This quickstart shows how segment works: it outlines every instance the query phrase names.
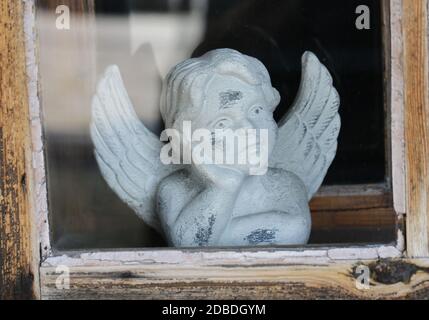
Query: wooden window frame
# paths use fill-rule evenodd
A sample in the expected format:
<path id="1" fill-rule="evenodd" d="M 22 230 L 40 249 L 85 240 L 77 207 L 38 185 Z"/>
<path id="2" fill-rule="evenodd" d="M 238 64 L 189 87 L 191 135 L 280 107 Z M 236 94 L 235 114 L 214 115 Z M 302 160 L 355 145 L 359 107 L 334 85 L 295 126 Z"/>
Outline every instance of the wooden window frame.
<path id="1" fill-rule="evenodd" d="M 283 298 L 423 298 L 429 296 L 429 177 L 428 172 L 429 158 L 428 39 L 428 0 L 384 0 L 386 52 L 390 58 L 386 65 L 386 95 L 391 125 L 389 129 L 392 179 L 394 208 L 398 216 L 399 225 L 405 224 L 406 230 L 399 227 L 396 244 L 334 247 L 217 249 L 181 250 L 176 249 L 69 252 L 54 252 L 50 249 L 42 133 L 38 87 L 38 79 L 34 0 L 22 0 L 0 4 L 0 33 L 3 38 L 0 42 L 1 57 L 0 64 L 0 153 L 2 161 L 0 168 L 0 209 L 0 298 L 84 299 L 97 298 Z M 355 268 L 360 265 L 368 266 L 371 276 L 371 288 L 363 291 L 357 287 Z M 58 267 L 69 267 L 70 290 L 57 289 Z"/>

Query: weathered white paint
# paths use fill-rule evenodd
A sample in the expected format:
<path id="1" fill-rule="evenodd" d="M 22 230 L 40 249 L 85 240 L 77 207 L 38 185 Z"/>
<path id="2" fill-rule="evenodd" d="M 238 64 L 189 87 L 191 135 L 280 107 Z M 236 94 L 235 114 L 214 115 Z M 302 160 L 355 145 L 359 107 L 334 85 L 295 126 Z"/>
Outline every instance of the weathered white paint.
<path id="1" fill-rule="evenodd" d="M 35 4 L 34 0 L 23 0 L 24 6 L 24 30 L 26 53 L 28 84 L 27 82 L 29 102 L 32 140 L 33 182 L 33 205 L 33 210 L 36 216 L 38 236 L 41 248 L 42 259 L 50 255 L 51 251 L 49 232 L 48 207 L 46 177 L 44 153 L 42 121 L 42 112 L 39 97 L 39 83 L 38 79 L 39 75 L 37 45 L 37 36 L 35 18 Z"/>
<path id="2" fill-rule="evenodd" d="M 394 206 L 395 211 L 400 215 L 406 214 L 405 166 L 405 141 L 404 118 L 404 94 L 403 51 L 402 14 L 402 0 L 390 0 L 390 52 L 391 56 L 390 59 L 391 63 L 390 68 L 390 98 L 391 140 L 391 154 L 392 182 Z"/>
<path id="3" fill-rule="evenodd" d="M 321 264 L 347 260 L 372 260 L 382 258 L 399 258 L 403 254 L 394 246 L 384 245 L 386 246 L 373 246 L 342 248 L 282 249 L 237 249 L 233 250 L 223 249 L 200 250 L 195 249 L 189 250 L 174 250 L 170 249 L 156 250 L 132 251 L 75 252 L 68 252 L 60 253 L 56 256 L 52 256 L 43 262 L 42 267 L 54 267 L 64 265 L 73 267 L 82 266 L 101 266 L 136 265 L 152 265 L 156 264 L 173 265 L 237 265 L 241 264 L 246 265 L 270 265 L 311 264 L 316 263 Z"/>

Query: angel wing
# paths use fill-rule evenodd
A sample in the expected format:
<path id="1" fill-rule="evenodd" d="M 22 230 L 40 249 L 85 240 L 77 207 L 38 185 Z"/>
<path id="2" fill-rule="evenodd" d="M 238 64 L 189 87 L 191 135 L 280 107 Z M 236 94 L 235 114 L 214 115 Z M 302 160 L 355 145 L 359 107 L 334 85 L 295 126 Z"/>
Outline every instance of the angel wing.
<path id="1" fill-rule="evenodd" d="M 156 214 L 155 205 L 155 196 L 157 187 L 160 181 L 178 168 L 176 167 L 162 164 L 160 160 L 160 152 L 163 144 L 158 137 L 145 127 L 136 114 L 122 80 L 118 66 L 110 66 L 100 81 L 92 103 L 92 112 L 91 135 L 95 148 L 95 156 L 102 174 L 108 184 L 124 202 L 128 204 L 147 224 L 159 231 L 161 230 L 159 221 Z"/>
<path id="2" fill-rule="evenodd" d="M 271 166 L 279 168 L 295 173 L 304 183 L 307 189 L 310 200 L 320 187 L 327 172 L 336 154 L 337 148 L 337 141 L 341 125 L 340 117 L 338 112 L 340 100 L 337 90 L 334 88 L 332 78 L 329 72 L 313 53 L 305 52 L 302 58 L 302 76 L 300 88 L 297 97 L 290 110 L 279 123 L 279 133 L 277 143 L 271 158 Z"/>

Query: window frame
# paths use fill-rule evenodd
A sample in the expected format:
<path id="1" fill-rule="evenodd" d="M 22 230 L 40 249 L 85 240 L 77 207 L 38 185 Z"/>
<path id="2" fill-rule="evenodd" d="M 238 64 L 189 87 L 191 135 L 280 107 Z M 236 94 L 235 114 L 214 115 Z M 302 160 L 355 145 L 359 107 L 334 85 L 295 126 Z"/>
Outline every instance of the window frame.
<path id="1" fill-rule="evenodd" d="M 15 22 L 8 32 L 7 42 L 15 45 L 16 54 L 9 58 L 16 64 L 0 61 L 0 70 L 10 71 L 6 75 L 14 80 L 16 94 L 23 99 L 12 112 L 7 113 L 2 128 L 11 129 L 18 124 L 26 134 L 14 131 L 2 141 L 0 145 L 25 150 L 24 154 L 12 153 L 9 161 L 17 164 L 2 179 L 13 173 L 22 178 L 18 181 L 11 181 L 19 197 L 5 200 L 11 207 L 10 214 L 19 206 L 22 217 L 17 223 L 16 240 L 18 245 L 11 249 L 18 259 L 12 264 L 22 267 L 10 278 L 15 280 L 24 273 L 31 284 L 27 289 L 34 297 L 43 299 L 136 298 L 308 298 L 424 298 L 429 289 L 429 275 L 425 270 L 429 265 L 429 214 L 427 197 L 429 193 L 429 179 L 426 175 L 429 145 L 428 53 L 428 0 L 383 0 L 385 19 L 386 58 L 386 98 L 391 124 L 387 134 L 390 138 L 391 165 L 394 209 L 398 215 L 399 224 L 397 242 L 393 245 L 338 246 L 312 246 L 301 248 L 173 249 L 56 252 L 50 248 L 47 212 L 46 174 L 44 164 L 42 130 L 38 89 L 37 50 L 34 19 L 35 11 L 34 0 L 12 4 L 13 9 L 0 14 Z M 370 291 L 356 288 L 356 265 L 366 265 L 375 276 L 380 267 L 386 267 L 394 278 L 397 263 L 414 270 L 410 282 L 398 280 L 392 284 L 373 281 Z M 58 267 L 67 267 L 70 278 L 70 290 L 57 289 Z M 8 239 L 10 229 L 0 229 L 1 239 Z M 25 266 L 30 266 L 32 277 L 28 276 Z M 27 83 L 27 91 L 16 81 Z M 0 274 L 6 271 L 2 260 Z M 406 218 L 406 231 L 401 227 Z M 1 96 L 2 102 L 12 102 Z M 7 290 L 1 288 L 0 296 Z M 420 143 L 405 143 L 412 140 Z"/>
<path id="2" fill-rule="evenodd" d="M 93 269 L 96 273 L 98 268 L 103 268 L 107 260 L 108 261 L 119 266 L 125 265 L 131 260 L 138 264 L 144 269 L 146 265 L 145 261 L 150 261 L 156 265 L 167 264 L 172 264 L 178 267 L 190 260 L 196 265 L 204 265 L 204 261 L 197 262 L 194 257 L 205 253 L 207 261 L 213 260 L 219 264 L 229 264 L 229 260 L 221 257 L 227 252 L 232 254 L 239 263 L 245 263 L 247 256 L 254 252 L 256 253 L 255 264 L 265 264 L 267 259 L 278 265 L 282 261 L 287 264 L 297 259 L 305 263 L 320 259 L 326 262 L 335 262 L 339 260 L 376 260 L 382 258 L 397 258 L 401 256 L 404 250 L 403 231 L 399 227 L 396 243 L 391 245 L 370 245 L 308 246 L 304 248 L 281 248 L 271 249 L 257 248 L 228 249 L 222 248 L 205 250 L 197 249 L 171 249 L 167 248 L 157 249 L 119 250 L 90 250 L 77 254 L 81 257 L 77 259 L 68 259 L 74 256 L 76 252 L 64 252 L 52 250 L 49 240 L 49 230 L 45 226 L 43 239 L 47 242 L 41 247 L 48 248 L 48 255 L 42 266 L 42 294 L 44 289 L 48 290 L 49 285 L 43 286 L 43 279 L 48 281 L 50 273 L 52 267 L 69 266 L 83 268 L 90 264 L 97 267 Z M 393 63 L 402 50 L 402 39 L 393 43 L 391 35 L 401 22 L 394 20 L 390 13 L 390 6 L 395 6 L 394 2 L 383 1 L 383 28 L 384 40 L 391 39 L 391 41 L 384 41 L 385 69 L 386 76 L 385 88 L 387 123 L 396 119 L 398 125 L 386 126 L 388 140 L 387 147 L 387 153 L 390 157 L 389 161 L 391 168 L 388 168 L 388 176 L 392 182 L 392 195 L 393 205 L 398 217 L 398 221 L 402 221 L 402 215 L 405 211 L 404 202 L 404 162 L 400 155 L 404 153 L 403 126 L 399 125 L 404 121 L 403 102 L 395 94 L 401 93 L 403 82 L 403 74 L 399 72 L 401 65 L 396 70 Z M 375 195 L 379 195 L 383 187 L 366 186 L 352 188 L 351 195 L 362 195 L 365 188 L 376 190 Z M 347 193 L 334 192 L 335 197 L 347 196 Z M 86 256 L 93 257 L 98 255 L 100 263 L 92 258 L 86 258 Z M 326 188 L 318 194 L 326 194 Z M 46 215 L 43 221 L 50 221 Z M 343 187 L 344 191 L 348 187 Z M 47 209 L 44 214 L 48 214 Z M 93 8 L 92 4 L 89 8 Z"/>

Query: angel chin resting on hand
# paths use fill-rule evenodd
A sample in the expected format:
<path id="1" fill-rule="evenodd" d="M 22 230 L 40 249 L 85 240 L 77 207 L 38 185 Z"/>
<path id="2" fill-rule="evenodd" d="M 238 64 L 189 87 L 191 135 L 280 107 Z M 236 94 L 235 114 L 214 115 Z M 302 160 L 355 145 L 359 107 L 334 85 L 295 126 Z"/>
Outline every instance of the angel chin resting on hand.
<path id="1" fill-rule="evenodd" d="M 95 147 L 95 155 L 103 176 L 111 188 L 147 223 L 164 235 L 170 245 L 178 247 L 223 246 L 298 245 L 307 244 L 311 229 L 311 217 L 308 202 L 319 188 L 336 153 L 338 135 L 340 130 L 339 97 L 329 73 L 313 53 L 307 52 L 302 57 L 303 68 L 301 86 L 294 104 L 278 125 L 273 118 L 273 112 L 281 100 L 279 94 L 272 86 L 268 72 L 260 61 L 230 49 L 217 49 L 197 58 L 186 60 L 175 67 L 165 78 L 161 100 L 161 113 L 166 126 L 183 134 L 183 122 L 191 122 L 193 130 L 207 129 L 213 132 L 217 129 L 254 129 L 268 131 L 267 148 L 269 163 L 264 175 L 251 175 L 252 164 L 233 163 L 228 165 L 200 164 L 164 165 L 160 159 L 161 149 L 166 146 L 139 121 L 124 87 L 117 66 L 109 67 L 105 75 L 100 81 L 92 106 L 93 115 L 91 134 Z M 177 145 L 172 147 L 172 152 L 179 152 Z M 217 141 L 213 141 L 213 147 L 219 147 Z"/>

